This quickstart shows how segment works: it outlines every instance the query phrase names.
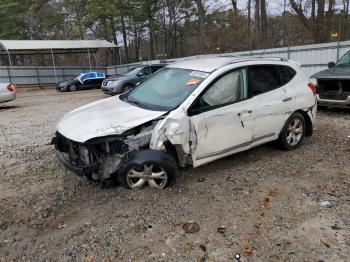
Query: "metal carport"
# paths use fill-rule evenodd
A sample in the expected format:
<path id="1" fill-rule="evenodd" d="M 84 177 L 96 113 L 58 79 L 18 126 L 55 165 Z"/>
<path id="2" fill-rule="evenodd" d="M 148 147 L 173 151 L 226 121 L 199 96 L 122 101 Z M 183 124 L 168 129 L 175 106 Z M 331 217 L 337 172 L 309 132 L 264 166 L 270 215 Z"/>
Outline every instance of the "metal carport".
<path id="1" fill-rule="evenodd" d="M 56 83 L 57 81 L 57 76 L 55 58 L 55 54 L 71 54 L 76 53 L 87 54 L 90 70 L 92 66 L 91 59 L 91 54 L 95 53 L 100 49 L 107 49 L 105 48 L 114 49 L 119 47 L 112 43 L 105 40 L 0 40 L 0 55 L 6 55 L 8 58 L 8 65 L 11 69 L 14 66 L 12 56 L 25 55 L 51 55 L 51 60 L 55 75 Z M 11 81 L 10 71 L 8 69 L 8 77 Z"/>

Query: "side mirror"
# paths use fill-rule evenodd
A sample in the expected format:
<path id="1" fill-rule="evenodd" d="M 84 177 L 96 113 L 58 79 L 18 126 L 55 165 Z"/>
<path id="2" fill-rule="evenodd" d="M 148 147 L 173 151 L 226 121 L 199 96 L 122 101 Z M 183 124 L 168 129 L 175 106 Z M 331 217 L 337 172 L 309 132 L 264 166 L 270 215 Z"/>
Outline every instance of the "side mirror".
<path id="1" fill-rule="evenodd" d="M 335 63 L 333 62 L 329 62 L 328 64 L 328 68 L 331 68 L 335 66 Z"/>
<path id="2" fill-rule="evenodd" d="M 140 72 L 136 75 L 139 77 L 143 77 L 145 75 L 141 72 Z"/>

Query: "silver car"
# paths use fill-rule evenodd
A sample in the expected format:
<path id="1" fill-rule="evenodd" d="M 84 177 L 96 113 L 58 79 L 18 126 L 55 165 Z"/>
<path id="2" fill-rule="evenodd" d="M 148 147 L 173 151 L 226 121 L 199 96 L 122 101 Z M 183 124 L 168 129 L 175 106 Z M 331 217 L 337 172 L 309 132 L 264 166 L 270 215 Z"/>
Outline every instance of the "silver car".
<path id="1" fill-rule="evenodd" d="M 0 103 L 8 102 L 14 100 L 16 97 L 16 86 L 12 84 L 6 83 L 0 83 Z"/>
<path id="2" fill-rule="evenodd" d="M 156 64 L 152 65 L 145 65 L 134 68 L 124 75 L 118 75 L 107 78 L 102 82 L 102 91 L 107 94 L 114 95 L 124 93 L 131 90 L 140 82 L 144 81 L 148 77 L 159 70 L 165 66 L 165 64 Z"/>

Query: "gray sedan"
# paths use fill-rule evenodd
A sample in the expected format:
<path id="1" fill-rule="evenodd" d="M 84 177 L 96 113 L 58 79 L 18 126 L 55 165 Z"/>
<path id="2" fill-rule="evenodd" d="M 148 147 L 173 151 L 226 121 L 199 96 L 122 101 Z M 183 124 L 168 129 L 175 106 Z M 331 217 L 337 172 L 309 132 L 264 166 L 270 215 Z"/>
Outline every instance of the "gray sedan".
<path id="1" fill-rule="evenodd" d="M 118 75 L 107 78 L 102 82 L 102 87 L 103 92 L 110 95 L 114 95 L 127 92 L 135 87 L 138 82 L 141 82 L 148 77 L 165 66 L 165 64 L 156 64 L 152 65 L 139 66 L 133 69 L 124 75 Z"/>
<path id="2" fill-rule="evenodd" d="M 0 83 L 0 103 L 8 102 L 14 100 L 16 97 L 16 89 L 15 85 L 7 83 Z"/>

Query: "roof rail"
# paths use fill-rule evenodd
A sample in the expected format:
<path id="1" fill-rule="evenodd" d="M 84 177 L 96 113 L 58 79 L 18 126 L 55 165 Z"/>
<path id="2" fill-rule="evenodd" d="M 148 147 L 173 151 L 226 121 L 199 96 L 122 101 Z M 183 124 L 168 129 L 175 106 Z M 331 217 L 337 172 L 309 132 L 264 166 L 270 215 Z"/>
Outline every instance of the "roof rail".
<path id="1" fill-rule="evenodd" d="M 230 57 L 235 58 L 239 59 L 237 58 L 242 58 L 242 60 L 257 59 L 262 59 L 273 60 L 286 61 L 284 62 L 290 61 L 286 58 L 282 57 L 271 57 L 255 56 L 251 56 L 247 55 L 249 56 L 241 55 L 227 55 L 223 54 L 218 56 L 219 57 Z"/>

